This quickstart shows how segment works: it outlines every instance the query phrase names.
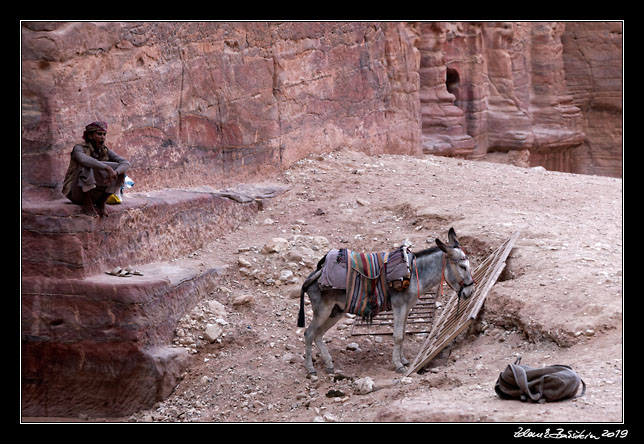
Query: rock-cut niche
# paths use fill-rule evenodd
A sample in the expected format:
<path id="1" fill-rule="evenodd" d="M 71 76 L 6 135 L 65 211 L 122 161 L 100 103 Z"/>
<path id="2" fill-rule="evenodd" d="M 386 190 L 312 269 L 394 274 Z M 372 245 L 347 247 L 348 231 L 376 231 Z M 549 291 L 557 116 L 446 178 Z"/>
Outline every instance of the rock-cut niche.
<path id="1" fill-rule="evenodd" d="M 455 96 L 457 102 L 459 99 L 459 90 L 460 78 L 459 74 L 457 70 L 450 68 L 446 68 L 446 85 L 447 91 Z"/>

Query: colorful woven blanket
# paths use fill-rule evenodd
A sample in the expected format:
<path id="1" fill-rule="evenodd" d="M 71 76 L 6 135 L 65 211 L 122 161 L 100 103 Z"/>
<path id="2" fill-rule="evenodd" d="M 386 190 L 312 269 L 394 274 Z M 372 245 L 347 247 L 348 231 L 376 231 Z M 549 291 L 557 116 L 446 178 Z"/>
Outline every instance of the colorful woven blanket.
<path id="1" fill-rule="evenodd" d="M 391 306 L 388 295 L 387 279 L 385 266 L 389 253 L 357 253 L 348 251 L 347 283 L 346 288 L 347 298 L 345 312 L 356 314 L 369 321 L 380 312 L 390 310 Z"/>
<path id="2" fill-rule="evenodd" d="M 390 310 L 391 306 L 388 295 L 388 286 L 389 282 L 408 280 L 410 276 L 409 253 L 403 247 L 392 252 L 366 253 L 357 253 L 347 249 L 335 250 L 330 250 L 326 256 L 319 282 L 322 287 L 338 289 L 346 289 L 346 301 L 345 312 L 358 315 L 366 320 L 370 320 L 380 312 Z"/>

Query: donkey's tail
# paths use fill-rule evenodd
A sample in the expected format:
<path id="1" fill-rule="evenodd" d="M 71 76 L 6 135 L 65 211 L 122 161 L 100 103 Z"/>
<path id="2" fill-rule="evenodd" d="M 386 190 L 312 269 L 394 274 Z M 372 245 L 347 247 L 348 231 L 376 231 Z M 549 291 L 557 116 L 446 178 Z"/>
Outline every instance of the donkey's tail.
<path id="1" fill-rule="evenodd" d="M 324 264 L 326 257 L 326 255 L 318 262 L 316 270 L 309 275 L 304 282 L 301 288 L 300 297 L 300 309 L 298 314 L 298 318 L 297 327 L 305 327 L 304 301 L 304 295 L 306 292 L 308 287 L 319 278 L 322 273 L 322 267 Z"/>
<path id="2" fill-rule="evenodd" d="M 301 289 L 300 296 L 300 310 L 299 308 L 297 327 L 305 327 L 304 301 L 304 295 L 306 292 L 308 287 L 313 283 L 321 276 L 322 270 L 318 269 L 309 275 L 303 284 Z"/>
<path id="3" fill-rule="evenodd" d="M 297 325 L 299 327 L 304 327 L 305 325 L 304 303 L 304 301 L 305 287 L 303 286 L 301 290 L 300 299 L 300 309 L 299 309 Z"/>

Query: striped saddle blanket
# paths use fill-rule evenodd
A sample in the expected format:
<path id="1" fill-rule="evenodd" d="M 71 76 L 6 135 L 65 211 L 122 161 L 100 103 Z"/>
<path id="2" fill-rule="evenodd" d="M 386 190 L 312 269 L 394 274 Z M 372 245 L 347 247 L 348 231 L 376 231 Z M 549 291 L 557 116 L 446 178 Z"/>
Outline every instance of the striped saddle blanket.
<path id="1" fill-rule="evenodd" d="M 388 295 L 388 288 L 391 283 L 408 280 L 411 275 L 407 250 L 402 247 L 392 252 L 366 253 L 359 253 L 346 249 L 332 250 L 327 253 L 319 282 L 320 286 L 338 289 L 346 289 L 346 301 L 345 312 L 355 314 L 366 320 L 370 320 L 380 312 L 391 310 L 391 306 Z"/>

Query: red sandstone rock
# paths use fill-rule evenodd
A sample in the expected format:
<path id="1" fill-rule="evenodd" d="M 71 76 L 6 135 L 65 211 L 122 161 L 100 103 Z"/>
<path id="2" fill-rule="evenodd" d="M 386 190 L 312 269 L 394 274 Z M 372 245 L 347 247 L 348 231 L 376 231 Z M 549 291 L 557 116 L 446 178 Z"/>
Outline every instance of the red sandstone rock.
<path id="1" fill-rule="evenodd" d="M 568 22 L 562 38 L 566 83 L 574 105 L 581 109 L 584 116 L 582 127 L 585 136 L 582 145 L 571 154 L 570 171 L 577 173 L 586 173 L 621 177 L 623 169 L 622 146 L 622 126 L 623 122 L 622 107 L 623 48 L 622 43 L 622 24 L 618 22 Z"/>
<path id="2" fill-rule="evenodd" d="M 421 69 L 421 101 L 423 108 L 423 139 L 426 152 L 438 154 L 463 154 L 473 158 L 482 158 L 486 153 L 495 151 L 530 150 L 532 165 L 544 164 L 551 169 L 572 171 L 574 162 L 574 154 L 583 143 L 584 133 L 582 110 L 575 104 L 566 84 L 565 55 L 562 42 L 566 27 L 565 23 L 514 22 L 510 23 L 435 23 L 423 26 L 422 38 L 425 43 L 420 48 L 423 58 Z M 444 112 L 451 105 L 463 110 L 463 115 Z M 424 93 L 429 85 L 433 94 Z M 458 146 L 464 146 L 464 150 L 458 151 Z M 450 98 L 445 92 L 451 93 L 454 97 Z"/>
<path id="3" fill-rule="evenodd" d="M 345 146 L 370 152 L 420 153 L 417 60 L 413 44 L 415 36 L 409 25 L 400 23 L 325 22 L 272 23 L 174 22 L 136 23 L 26 23 L 22 25 L 23 87 L 23 189 L 26 197 L 52 196 L 59 190 L 73 145 L 79 143 L 84 125 L 99 118 L 109 123 L 107 144 L 132 162 L 131 175 L 140 191 L 187 185 L 223 185 L 275 172 L 311 152 L 324 152 Z"/>
<path id="4" fill-rule="evenodd" d="M 326 151 L 345 146 L 374 154 L 384 152 L 419 154 L 423 145 L 426 152 L 480 158 L 490 151 L 531 150 L 533 163 L 543 163 L 556 169 L 621 175 L 621 23 L 461 22 L 418 23 L 307 22 L 287 23 L 163 22 L 145 23 L 70 23 L 24 22 L 22 29 L 23 120 L 22 173 L 24 196 L 53 196 L 59 190 L 72 146 L 79 141 L 85 124 L 98 118 L 109 121 L 108 144 L 134 162 L 132 174 L 142 190 L 184 185 L 225 184 L 276 171 L 309 153 Z"/>
<path id="5" fill-rule="evenodd" d="M 134 265 L 166 260 L 195 251 L 203 245 L 235 227 L 238 223 L 257 211 L 258 203 L 252 202 L 242 205 L 213 193 L 167 190 L 147 194 L 127 195 L 122 204 L 108 207 L 109 218 L 92 218 L 83 214 L 80 207 L 64 200 L 24 202 L 22 210 L 22 273 L 60 279 L 81 277 L 109 270 L 116 266 Z"/>
<path id="6" fill-rule="evenodd" d="M 170 190 L 127 196 L 122 204 L 108 208 L 111 217 L 98 219 L 81 214 L 80 207 L 62 200 L 24 202 L 22 216 L 22 277 L 21 281 L 22 335 L 22 386 L 23 414 L 29 416 L 76 416 L 81 413 L 99 416 L 118 416 L 150 405 L 168 395 L 175 385 L 186 361 L 184 352 L 169 348 L 177 321 L 212 288 L 214 278 L 223 268 L 215 264 L 183 264 L 175 259 L 195 250 L 227 232 L 259 209 L 260 203 L 249 197 L 253 189 L 218 193 Z M 104 274 L 116 265 L 124 266 L 135 264 L 144 275 L 124 278 Z"/>
<path id="7" fill-rule="evenodd" d="M 132 412 L 163 399 L 172 391 L 186 363 L 186 351 L 169 347 L 177 323 L 187 308 L 192 306 L 212 290 L 212 277 L 223 270 L 221 266 L 212 265 L 202 272 L 176 261 L 171 263 L 157 263 L 139 267 L 145 275 L 126 278 L 110 276 L 103 273 L 79 279 L 51 279 L 35 276 L 22 277 L 22 411 L 25 416 L 77 416 L 81 413 L 96 416 L 118 416 Z"/>

